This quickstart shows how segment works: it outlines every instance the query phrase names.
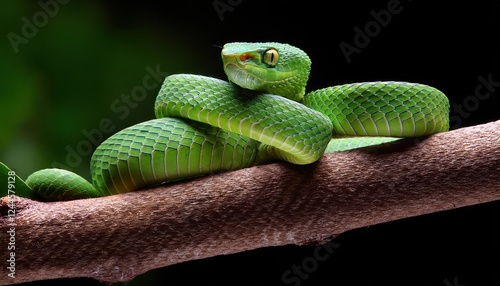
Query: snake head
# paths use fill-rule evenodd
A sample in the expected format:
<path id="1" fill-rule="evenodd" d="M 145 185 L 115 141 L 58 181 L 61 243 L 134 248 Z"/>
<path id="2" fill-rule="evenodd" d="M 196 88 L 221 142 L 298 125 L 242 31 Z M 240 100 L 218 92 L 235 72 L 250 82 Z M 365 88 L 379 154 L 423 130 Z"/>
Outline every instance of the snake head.
<path id="1" fill-rule="evenodd" d="M 303 99 L 310 70 L 311 62 L 307 54 L 303 51 L 293 46 L 286 44 L 272 42 L 264 43 L 255 43 L 235 42 L 224 45 L 223 49 L 221 53 L 225 73 L 230 81 L 243 88 L 259 91 L 263 91 L 278 95 L 280 95 L 299 102 Z"/>

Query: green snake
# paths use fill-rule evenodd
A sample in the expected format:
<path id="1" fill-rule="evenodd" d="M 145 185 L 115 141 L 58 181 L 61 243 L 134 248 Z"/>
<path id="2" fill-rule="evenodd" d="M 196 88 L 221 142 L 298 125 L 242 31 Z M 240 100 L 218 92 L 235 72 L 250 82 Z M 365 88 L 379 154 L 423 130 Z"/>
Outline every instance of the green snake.
<path id="1" fill-rule="evenodd" d="M 27 178 L 26 183 L 45 200 L 66 200 L 104 196 L 132 191 L 169 182 L 253 166 L 279 160 L 297 164 L 309 164 L 318 160 L 324 153 L 361 147 L 406 137 L 417 137 L 447 131 L 449 127 L 449 103 L 447 97 L 440 91 L 430 86 L 416 83 L 388 81 L 354 83 L 332 86 L 306 93 L 306 85 L 309 77 L 311 60 L 303 50 L 288 44 L 271 42 L 265 43 L 250 43 L 236 42 L 224 45 L 221 53 L 224 70 L 229 81 L 199 75 L 185 74 L 175 74 L 166 77 L 155 102 L 155 112 L 156 118 L 124 129 L 113 135 L 100 144 L 92 155 L 91 164 L 92 184 L 80 176 L 69 171 L 60 169 L 45 169 L 35 172 Z"/>

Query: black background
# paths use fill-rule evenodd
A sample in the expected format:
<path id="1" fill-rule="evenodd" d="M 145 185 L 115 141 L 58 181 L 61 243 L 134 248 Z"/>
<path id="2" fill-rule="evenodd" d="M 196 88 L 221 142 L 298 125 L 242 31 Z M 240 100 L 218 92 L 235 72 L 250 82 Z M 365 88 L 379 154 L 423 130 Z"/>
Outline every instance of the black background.
<path id="1" fill-rule="evenodd" d="M 288 42 L 305 50 L 313 61 L 309 89 L 356 81 L 395 80 L 415 81 L 433 85 L 446 93 L 452 106 L 451 116 L 457 116 L 454 106 L 468 106 L 466 114 L 455 117 L 454 129 L 499 120 L 499 87 L 485 100 L 476 100 L 475 91 L 480 82 L 478 77 L 490 78 L 499 82 L 500 47 L 498 39 L 500 35 L 500 1 L 404 1 L 329 1 L 220 1 L 136 1 L 132 2 L 110 1 L 105 2 L 107 17 L 117 30 L 137 29 L 145 22 L 154 23 L 160 32 L 163 27 L 177 30 L 185 44 L 192 46 L 210 60 L 214 76 L 223 77 L 218 47 L 230 41 L 269 41 Z M 313 254 L 314 246 L 292 246 L 274 247 L 183 263 L 152 271 L 134 280 L 128 285 L 430 285 L 500 285 L 500 202 L 485 204 L 348 231 L 333 239 L 339 246 L 327 260 L 318 263 L 318 268 L 298 284 L 282 281 L 282 275 L 294 265 L 300 265 Z M 342 42 L 355 46 L 355 26 L 364 31 L 367 24 L 372 25 L 375 18 L 370 11 L 386 10 L 389 3 L 399 3 L 399 13 L 393 14 L 385 27 L 372 31 L 374 36 L 348 62 L 340 47 Z M 101 285 L 97 282 L 87 279 L 29 283 L 25 285 Z"/>

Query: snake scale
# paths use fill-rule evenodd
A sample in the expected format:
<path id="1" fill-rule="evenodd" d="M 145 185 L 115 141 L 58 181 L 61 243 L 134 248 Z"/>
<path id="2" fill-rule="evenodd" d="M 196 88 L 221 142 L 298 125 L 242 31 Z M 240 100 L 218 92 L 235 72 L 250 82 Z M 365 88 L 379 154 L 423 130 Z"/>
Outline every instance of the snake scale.
<path id="1" fill-rule="evenodd" d="M 26 183 L 45 200 L 68 200 L 103 196 L 132 191 L 160 184 L 219 172 L 244 168 L 278 160 L 299 164 L 310 164 L 319 159 L 324 153 L 345 150 L 389 141 L 405 137 L 418 137 L 449 130 L 449 103 L 447 97 L 438 89 L 424 84 L 392 81 L 360 82 L 327 87 L 306 93 L 306 86 L 310 72 L 311 60 L 303 50 L 285 43 L 252 43 L 236 42 L 224 45 L 221 53 L 224 69 L 229 81 L 199 75 L 185 74 L 175 74 L 166 77 L 155 102 L 155 112 L 156 118 L 124 129 L 109 137 L 96 148 L 91 160 L 92 184 L 78 175 L 66 170 L 50 168 L 37 171 L 27 178 Z"/>

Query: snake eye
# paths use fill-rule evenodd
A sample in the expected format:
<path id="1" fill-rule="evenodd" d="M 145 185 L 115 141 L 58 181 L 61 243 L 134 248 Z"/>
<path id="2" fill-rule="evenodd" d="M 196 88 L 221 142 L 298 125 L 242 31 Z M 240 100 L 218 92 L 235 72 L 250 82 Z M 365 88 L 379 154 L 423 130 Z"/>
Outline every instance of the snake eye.
<path id="1" fill-rule="evenodd" d="M 262 62 L 270 67 L 275 67 L 278 61 L 279 57 L 278 51 L 275 49 L 272 48 L 265 51 L 262 58 Z"/>

